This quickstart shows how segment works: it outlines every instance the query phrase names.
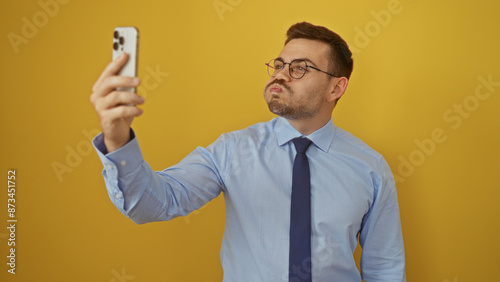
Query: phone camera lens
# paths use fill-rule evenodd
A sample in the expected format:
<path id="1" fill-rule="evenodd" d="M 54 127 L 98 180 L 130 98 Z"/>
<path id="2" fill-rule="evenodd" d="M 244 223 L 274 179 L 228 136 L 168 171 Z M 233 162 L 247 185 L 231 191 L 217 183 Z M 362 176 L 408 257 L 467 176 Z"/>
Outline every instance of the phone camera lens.
<path id="1" fill-rule="evenodd" d="M 116 42 L 114 42 L 113 47 L 114 50 L 118 51 L 119 48 L 119 44 Z"/>
<path id="2" fill-rule="evenodd" d="M 120 37 L 119 40 L 120 45 L 123 45 L 125 40 L 124 41 L 124 37 Z"/>
<path id="3" fill-rule="evenodd" d="M 114 38 L 117 39 L 120 37 L 119 34 L 119 32 L 118 31 L 114 31 Z"/>

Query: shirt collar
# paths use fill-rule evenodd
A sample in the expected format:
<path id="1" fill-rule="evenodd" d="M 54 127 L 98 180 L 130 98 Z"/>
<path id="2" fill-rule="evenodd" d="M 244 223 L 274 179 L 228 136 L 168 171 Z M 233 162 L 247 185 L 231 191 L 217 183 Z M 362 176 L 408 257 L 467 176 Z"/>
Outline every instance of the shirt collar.
<path id="1" fill-rule="evenodd" d="M 277 136 L 278 145 L 281 146 L 287 143 L 291 140 L 298 137 L 306 137 L 312 141 L 315 145 L 323 151 L 327 153 L 335 133 L 336 127 L 333 122 L 332 118 L 330 118 L 329 122 L 321 128 L 310 134 L 305 136 L 299 132 L 284 118 L 278 116 L 275 128 L 275 132 Z"/>

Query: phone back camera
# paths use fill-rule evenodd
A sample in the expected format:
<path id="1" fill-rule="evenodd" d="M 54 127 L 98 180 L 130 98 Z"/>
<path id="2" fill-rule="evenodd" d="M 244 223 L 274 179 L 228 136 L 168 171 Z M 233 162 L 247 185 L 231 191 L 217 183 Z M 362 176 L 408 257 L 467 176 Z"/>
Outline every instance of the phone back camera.
<path id="1" fill-rule="evenodd" d="M 116 51 L 123 51 L 123 48 L 125 41 L 124 37 L 120 35 L 119 31 L 114 30 L 116 31 L 114 31 L 113 49 Z"/>

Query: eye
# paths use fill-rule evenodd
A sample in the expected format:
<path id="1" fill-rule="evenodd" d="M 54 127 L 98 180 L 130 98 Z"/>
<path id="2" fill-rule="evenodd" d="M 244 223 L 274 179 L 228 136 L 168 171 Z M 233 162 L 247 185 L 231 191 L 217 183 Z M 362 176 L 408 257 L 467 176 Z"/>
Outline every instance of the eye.
<path id="1" fill-rule="evenodd" d="M 297 73 L 303 73 L 307 71 L 307 63 L 306 65 L 305 61 L 299 60 L 297 61 L 292 62 L 291 68 Z"/>
<path id="2" fill-rule="evenodd" d="M 274 63 L 274 68 L 278 70 L 282 70 L 284 66 L 284 63 L 283 62 L 279 60 L 275 60 Z"/>
<path id="3" fill-rule="evenodd" d="M 292 71 L 293 69 L 293 72 L 300 74 L 305 72 L 307 69 L 308 68 L 304 65 L 293 65 L 291 68 Z"/>

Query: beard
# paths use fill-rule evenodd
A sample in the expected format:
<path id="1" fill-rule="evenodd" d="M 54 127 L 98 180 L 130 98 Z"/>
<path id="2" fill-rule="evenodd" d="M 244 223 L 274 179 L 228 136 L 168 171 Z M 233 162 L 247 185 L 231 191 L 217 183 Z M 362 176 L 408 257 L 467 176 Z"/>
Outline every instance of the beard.
<path id="1" fill-rule="evenodd" d="M 291 88 L 282 80 L 277 79 L 265 86 L 264 93 L 265 97 L 268 90 L 272 85 L 279 85 L 286 90 L 279 94 L 273 94 L 269 93 L 270 96 L 267 102 L 269 110 L 273 113 L 281 117 L 291 120 L 305 119 L 314 117 L 319 111 L 321 107 L 321 101 L 316 97 L 320 97 L 319 91 L 314 91 L 308 92 L 305 98 L 300 98 L 294 102 L 295 94 Z M 280 96 L 284 95 L 287 96 L 289 101 L 293 101 L 293 104 L 285 102 Z"/>
<path id="2" fill-rule="evenodd" d="M 268 102 L 268 107 L 271 112 L 277 115 L 290 120 L 296 120 L 301 119 L 312 118 L 319 110 L 318 106 L 312 110 L 305 106 L 292 107 L 280 101 L 274 99 Z"/>

